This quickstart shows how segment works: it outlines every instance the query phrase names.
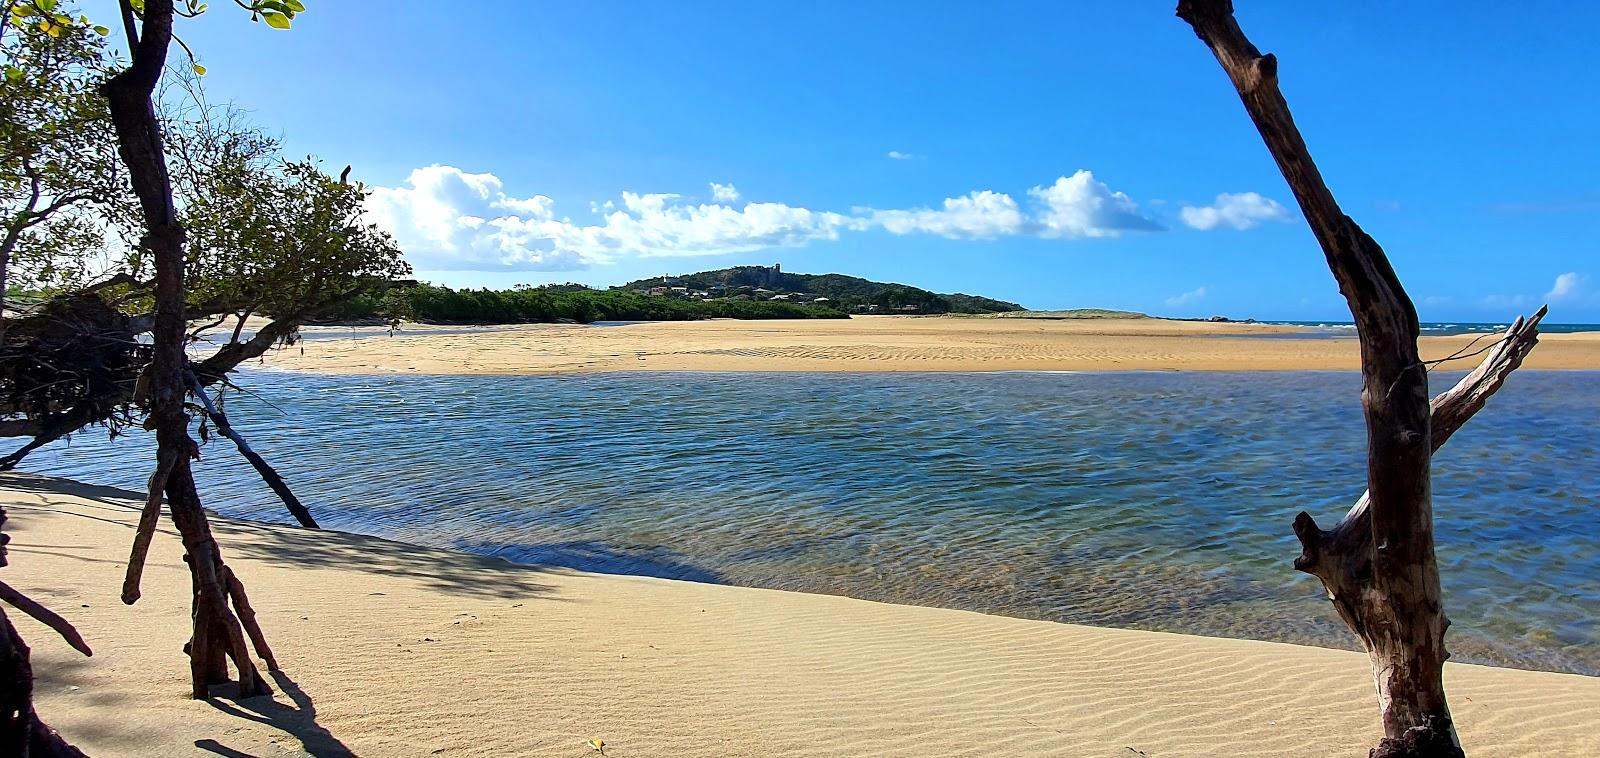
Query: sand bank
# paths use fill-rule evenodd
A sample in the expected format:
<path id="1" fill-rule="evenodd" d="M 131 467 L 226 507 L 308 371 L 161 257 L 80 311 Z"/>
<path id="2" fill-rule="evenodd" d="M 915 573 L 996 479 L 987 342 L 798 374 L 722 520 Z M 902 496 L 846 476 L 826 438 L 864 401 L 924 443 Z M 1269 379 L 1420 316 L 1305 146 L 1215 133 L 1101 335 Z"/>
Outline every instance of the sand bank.
<path id="1" fill-rule="evenodd" d="M 1293 338 L 1299 327 L 1135 319 L 1065 320 L 878 316 L 846 320 L 657 322 L 614 327 L 567 325 L 529 325 L 472 334 L 429 334 L 427 329 L 409 329 L 402 336 L 312 340 L 269 356 L 268 365 L 340 373 L 475 373 L 542 374 L 625 371 L 949 371 L 1064 370 L 1354 370 L 1360 366 L 1355 339 Z M 1545 335 L 1526 365 L 1533 368 L 1600 369 L 1600 333 Z M 1443 358 L 1467 346 L 1474 337 L 1423 337 L 1422 350 L 1425 359 Z M 1476 357 L 1454 364 L 1464 371 L 1477 364 Z"/>
<path id="2" fill-rule="evenodd" d="M 1291 645 L 1073 626 L 813 595 L 534 568 L 359 536 L 216 520 L 223 551 L 246 583 L 283 668 L 273 699 L 189 701 L 185 657 L 189 581 L 171 530 L 158 534 L 138 606 L 123 606 L 117 597 L 137 505 L 128 492 L 24 475 L 3 475 L 0 500 L 11 514 L 12 561 L 3 578 L 71 618 L 97 652 L 91 660 L 78 657 L 29 618 L 17 622 L 35 651 L 40 713 L 92 755 L 371 756 L 594 755 L 584 742 L 604 738 L 610 756 L 1152 756 L 1362 756 L 1379 726 L 1365 658 L 1360 654 Z M 1600 678 L 1451 664 L 1446 672 L 1465 747 L 1472 756 L 1595 755 L 1600 747 Z"/>

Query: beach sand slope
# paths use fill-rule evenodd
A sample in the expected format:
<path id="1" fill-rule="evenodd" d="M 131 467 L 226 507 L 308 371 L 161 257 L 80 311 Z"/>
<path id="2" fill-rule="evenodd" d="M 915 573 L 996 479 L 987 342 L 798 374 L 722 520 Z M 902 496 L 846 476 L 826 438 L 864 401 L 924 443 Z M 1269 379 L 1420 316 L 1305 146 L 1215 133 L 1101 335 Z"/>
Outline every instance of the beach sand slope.
<path id="1" fill-rule="evenodd" d="M 1096 756 L 1363 756 L 1379 729 L 1366 658 L 1361 654 L 1280 644 L 1085 627 L 794 593 L 514 566 L 501 561 L 346 534 L 214 520 L 225 556 L 245 582 L 283 668 L 274 698 L 187 700 L 186 634 L 189 586 L 177 539 L 164 520 L 145 575 L 143 600 L 129 608 L 117 599 L 138 502 L 132 493 L 13 473 L 0 477 L 0 501 L 12 515 L 12 564 L 3 578 L 73 620 L 97 653 L 82 659 L 30 618 L 17 621 L 34 652 L 40 714 L 94 756 L 384 756 L 594 756 L 586 741 L 603 738 L 609 756 Z M 1474 758 L 1600 755 L 1600 678 L 1451 664 L 1447 680 L 1466 749 Z"/>

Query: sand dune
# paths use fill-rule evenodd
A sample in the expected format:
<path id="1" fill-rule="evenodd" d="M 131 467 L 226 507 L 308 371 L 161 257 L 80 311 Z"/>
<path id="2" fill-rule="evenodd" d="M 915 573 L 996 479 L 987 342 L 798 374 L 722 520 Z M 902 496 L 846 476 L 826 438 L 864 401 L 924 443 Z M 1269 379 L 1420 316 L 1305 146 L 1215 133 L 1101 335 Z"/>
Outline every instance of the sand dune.
<path id="1" fill-rule="evenodd" d="M 594 755 L 584 742 L 601 737 L 611 756 L 1324 756 L 1361 756 L 1379 727 L 1364 655 L 1290 645 L 1074 626 L 803 594 L 533 568 L 347 534 L 216 521 L 224 552 L 246 582 L 284 668 L 274 699 L 187 701 L 185 641 L 188 582 L 176 537 L 166 530 L 157 537 L 139 605 L 126 607 L 116 599 L 135 512 L 130 493 L 23 475 L 0 476 L 0 500 L 13 516 L 13 563 L 4 578 L 72 618 L 97 651 L 93 659 L 78 658 L 29 619 L 19 622 L 35 653 L 41 715 L 94 755 L 401 755 Z M 1465 746 L 1473 757 L 1600 754 L 1600 678 L 1451 664 L 1446 671 Z"/>
<path id="2" fill-rule="evenodd" d="M 879 316 L 845 320 L 660 322 L 614 327 L 567 325 L 528 325 L 473 334 L 430 334 L 431 329 L 412 329 L 394 337 L 307 341 L 297 348 L 271 354 L 269 365 L 329 372 L 474 373 L 536 374 L 615 371 L 991 371 L 1014 370 L 1304 370 L 1357 369 L 1360 363 L 1355 339 L 1293 338 L 1297 327 L 1156 320 L 1065 320 Z M 1546 335 L 1527 363 L 1533 368 L 1600 368 L 1600 333 Z M 1422 349 L 1425 359 L 1443 358 L 1467 347 L 1474 337 L 1423 337 Z M 1465 371 L 1477 363 L 1475 357 L 1454 365 Z M 332 335 L 351 330 L 327 329 Z"/>

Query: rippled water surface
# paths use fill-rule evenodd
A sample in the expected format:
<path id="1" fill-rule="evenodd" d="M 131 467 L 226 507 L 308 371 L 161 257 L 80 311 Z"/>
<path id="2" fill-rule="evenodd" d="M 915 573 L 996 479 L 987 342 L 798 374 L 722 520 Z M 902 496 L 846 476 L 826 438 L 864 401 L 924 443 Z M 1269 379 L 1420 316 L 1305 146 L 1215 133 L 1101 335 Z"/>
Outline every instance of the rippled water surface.
<path id="1" fill-rule="evenodd" d="M 550 377 L 329 376 L 253 371 L 240 379 L 259 397 L 230 396 L 235 424 L 276 464 L 325 526 L 558 566 L 820 592 L 1082 623 L 1351 646 L 1314 579 L 1294 572 L 1291 520 L 1303 508 L 1331 527 L 1363 488 L 1363 432 L 1354 373 L 882 374 L 628 374 Z M 1600 372 L 1523 372 L 1435 458 L 1436 514 L 1452 646 L 1457 658 L 1600 675 Z M 30 457 L 25 469 L 141 489 L 152 459 L 149 440 L 88 434 Z M 228 516 L 287 522 L 282 508 L 225 441 L 210 445 L 199 469 L 207 505 Z"/>

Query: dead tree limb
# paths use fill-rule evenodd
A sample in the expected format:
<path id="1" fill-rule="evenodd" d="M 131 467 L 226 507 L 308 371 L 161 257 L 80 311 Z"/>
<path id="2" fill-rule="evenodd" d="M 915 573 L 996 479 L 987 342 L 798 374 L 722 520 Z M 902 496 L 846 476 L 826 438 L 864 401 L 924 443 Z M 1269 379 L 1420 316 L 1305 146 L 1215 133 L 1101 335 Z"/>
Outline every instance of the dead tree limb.
<path id="1" fill-rule="evenodd" d="M 1434 549 L 1430 467 L 1433 444 L 1426 368 L 1416 349 L 1419 326 L 1415 309 L 1381 247 L 1341 210 L 1319 172 L 1279 90 L 1277 58 L 1261 54 L 1238 27 L 1230 0 L 1180 0 L 1176 14 L 1190 25 L 1224 69 L 1289 186 L 1322 251 L 1354 318 L 1360 343 L 1363 386 L 1362 401 L 1368 436 L 1367 473 L 1369 495 L 1365 518 L 1371 537 L 1351 549 L 1366 556 L 1365 575 L 1346 574 L 1360 569 L 1357 560 L 1340 567 L 1337 584 L 1360 588 L 1340 612 L 1369 652 L 1385 733 L 1372 756 L 1447 757 L 1463 756 L 1443 688 L 1444 635 L 1447 628 Z"/>
<path id="2" fill-rule="evenodd" d="M 1294 521 L 1294 530 L 1302 545 L 1303 553 L 1294 563 L 1295 568 L 1320 578 L 1340 615 L 1353 627 L 1358 623 L 1350 618 L 1358 609 L 1359 583 L 1350 585 L 1349 578 L 1369 576 L 1371 570 L 1369 548 L 1371 542 L 1370 493 L 1364 492 L 1344 518 L 1332 530 L 1322 531 L 1309 513 L 1301 512 Z M 1486 403 L 1537 344 L 1539 324 L 1548 308 L 1542 307 L 1527 319 L 1518 317 L 1479 365 L 1450 389 L 1437 395 L 1430 404 L 1433 423 L 1432 445 L 1435 453 Z"/>
<path id="3" fill-rule="evenodd" d="M 280 671 L 279 667 L 275 658 L 256 619 L 255 612 L 249 601 L 243 584 L 234 574 L 230 568 L 224 567 L 223 575 L 230 597 L 242 624 L 252 643 L 258 656 L 265 662 L 269 671 Z"/>
<path id="4" fill-rule="evenodd" d="M 92 651 L 80 634 L 67 620 L 1 581 L 0 583 L 0 599 L 54 630 L 73 648 L 86 656 L 93 656 Z"/>
<path id="5" fill-rule="evenodd" d="M 132 605 L 141 597 L 140 583 L 149 548 L 159 519 L 163 491 L 175 462 L 171 455 L 159 455 L 157 469 L 149 479 L 146 500 L 133 540 L 121 595 L 121 599 L 125 604 Z"/>
<path id="6" fill-rule="evenodd" d="M 214 424 L 218 432 L 234 442 L 240 454 L 248 460 L 263 480 L 279 497 L 289 511 L 303 527 L 314 529 L 320 528 L 309 511 L 296 497 L 282 478 L 250 445 L 230 424 L 225 413 L 218 409 L 193 373 L 188 376 L 193 394 L 200 400 L 206 415 Z"/>

